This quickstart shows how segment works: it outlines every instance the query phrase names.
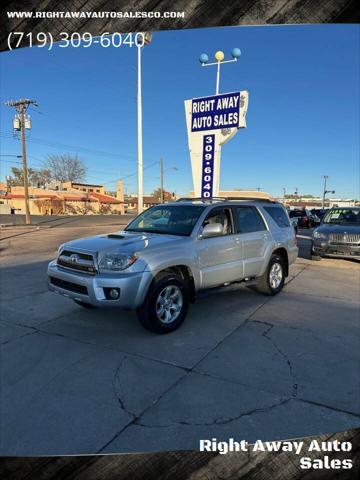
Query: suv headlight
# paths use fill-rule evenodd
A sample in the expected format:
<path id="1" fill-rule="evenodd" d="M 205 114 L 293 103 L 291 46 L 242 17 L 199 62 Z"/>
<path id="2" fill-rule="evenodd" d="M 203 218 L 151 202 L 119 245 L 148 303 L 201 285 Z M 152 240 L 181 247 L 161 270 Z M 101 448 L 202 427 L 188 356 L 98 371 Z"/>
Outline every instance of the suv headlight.
<path id="1" fill-rule="evenodd" d="M 326 239 L 327 237 L 327 235 L 321 232 L 314 231 L 313 236 L 314 238 L 321 239 Z"/>
<path id="2" fill-rule="evenodd" d="M 135 254 L 131 255 L 117 254 L 106 254 L 100 259 L 99 266 L 99 270 L 108 270 L 119 271 L 124 270 L 132 265 L 139 257 Z"/>

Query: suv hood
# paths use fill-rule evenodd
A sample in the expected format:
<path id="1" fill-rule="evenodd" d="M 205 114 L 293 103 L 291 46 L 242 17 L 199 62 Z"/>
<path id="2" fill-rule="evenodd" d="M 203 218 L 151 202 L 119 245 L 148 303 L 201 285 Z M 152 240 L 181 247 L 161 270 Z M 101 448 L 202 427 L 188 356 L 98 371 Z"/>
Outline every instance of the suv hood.
<path id="1" fill-rule="evenodd" d="M 321 224 L 315 231 L 320 232 L 326 234 L 341 233 L 345 233 L 360 234 L 360 225 L 344 224 Z"/>
<path id="2" fill-rule="evenodd" d="M 141 233 L 121 231 L 114 233 L 85 238 L 71 241 L 64 244 L 64 249 L 72 249 L 94 253 L 99 253 L 109 251 L 116 251 L 120 253 L 129 254 L 142 251 L 151 247 L 161 246 L 170 242 L 179 241 L 179 238 L 183 239 L 184 237 L 163 234 Z"/>

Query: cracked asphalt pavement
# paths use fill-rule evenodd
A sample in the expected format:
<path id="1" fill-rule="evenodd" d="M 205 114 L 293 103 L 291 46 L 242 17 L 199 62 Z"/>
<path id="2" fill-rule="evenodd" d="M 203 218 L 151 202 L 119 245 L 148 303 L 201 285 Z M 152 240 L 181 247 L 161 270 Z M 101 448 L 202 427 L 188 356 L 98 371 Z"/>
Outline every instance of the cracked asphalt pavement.
<path id="1" fill-rule="evenodd" d="M 360 377 L 359 304 L 360 269 L 358 263 L 326 259 L 318 262 L 307 259 L 308 240 L 300 240 L 301 257 L 292 267 L 284 290 L 276 297 L 265 297 L 246 287 L 237 285 L 201 294 L 181 328 L 172 334 L 159 336 L 147 332 L 138 323 L 135 313 L 115 310 L 84 310 L 67 299 L 46 291 L 46 266 L 60 244 L 69 239 L 117 230 L 113 220 L 60 223 L 52 228 L 30 229 L 22 226 L 4 229 L 1 250 L 1 394 L 0 455 L 73 454 L 197 449 L 201 438 L 265 440 L 286 439 L 346 430 L 360 426 Z"/>

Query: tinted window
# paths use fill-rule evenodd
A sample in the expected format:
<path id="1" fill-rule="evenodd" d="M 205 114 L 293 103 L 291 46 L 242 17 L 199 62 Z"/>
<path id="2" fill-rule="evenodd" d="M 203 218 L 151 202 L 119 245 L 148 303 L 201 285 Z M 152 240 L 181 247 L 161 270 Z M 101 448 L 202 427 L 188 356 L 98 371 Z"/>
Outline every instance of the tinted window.
<path id="1" fill-rule="evenodd" d="M 238 233 L 246 233 L 267 230 L 261 216 L 255 207 L 249 207 L 243 206 L 245 207 L 236 207 L 237 212 L 238 222 Z"/>
<path id="2" fill-rule="evenodd" d="M 305 215 L 304 211 L 299 211 L 291 210 L 289 213 L 290 218 L 297 217 L 301 217 Z"/>
<path id="3" fill-rule="evenodd" d="M 286 213 L 282 207 L 263 207 L 265 211 L 269 214 L 279 227 L 288 227 L 290 226 L 288 217 Z"/>

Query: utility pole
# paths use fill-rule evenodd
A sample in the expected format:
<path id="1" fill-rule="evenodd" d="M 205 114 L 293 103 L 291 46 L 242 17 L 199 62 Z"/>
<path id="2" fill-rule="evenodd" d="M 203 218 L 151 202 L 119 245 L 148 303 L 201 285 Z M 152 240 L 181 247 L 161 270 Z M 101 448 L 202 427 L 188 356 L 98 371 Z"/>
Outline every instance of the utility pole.
<path id="1" fill-rule="evenodd" d="M 326 175 L 324 175 L 324 186 L 323 190 L 322 205 L 322 209 L 325 209 L 325 204 L 326 194 L 328 193 L 335 194 L 335 190 L 327 190 L 327 181 L 329 177 Z"/>
<path id="2" fill-rule="evenodd" d="M 5 102 L 5 105 L 15 108 L 19 115 L 20 119 L 21 142 L 22 146 L 23 173 L 24 183 L 25 210 L 26 218 L 26 224 L 31 225 L 31 219 L 29 205 L 28 180 L 27 160 L 26 155 L 26 145 L 25 122 L 25 114 L 29 106 L 32 105 L 37 106 L 37 102 L 33 100 L 27 99 L 22 99 L 15 101 L 9 101 Z"/>
<path id="3" fill-rule="evenodd" d="M 178 171 L 178 168 L 174 166 L 164 169 L 164 164 L 162 156 L 160 159 L 160 199 L 161 203 L 164 203 L 164 191 L 165 193 L 164 186 L 164 174 L 166 171 L 173 170 Z"/>
<path id="4" fill-rule="evenodd" d="M 326 192 L 327 182 L 328 176 L 326 175 L 324 175 L 324 183 L 323 192 L 322 205 L 322 209 L 326 208 L 325 207 L 325 200 Z"/>
<path id="5" fill-rule="evenodd" d="M 164 203 L 164 173 L 163 162 L 163 158 L 160 158 L 160 202 L 163 203 Z"/>

